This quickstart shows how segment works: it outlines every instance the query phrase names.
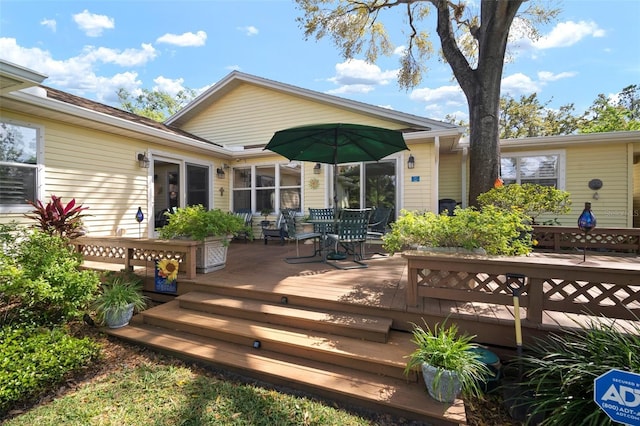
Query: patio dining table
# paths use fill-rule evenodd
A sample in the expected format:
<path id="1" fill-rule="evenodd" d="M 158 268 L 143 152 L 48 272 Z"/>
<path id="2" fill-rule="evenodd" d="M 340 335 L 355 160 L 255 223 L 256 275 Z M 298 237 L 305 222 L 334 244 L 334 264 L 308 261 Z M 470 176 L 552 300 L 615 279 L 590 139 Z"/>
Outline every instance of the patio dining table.
<path id="1" fill-rule="evenodd" d="M 322 226 L 317 227 L 321 233 L 320 250 L 322 258 L 322 262 L 329 263 L 327 261 L 332 254 L 330 251 L 330 246 L 328 243 L 328 231 L 332 228 L 328 225 L 335 225 L 334 228 L 339 225 L 339 220 L 334 219 L 322 218 L 309 218 L 304 222 L 315 225 L 322 225 Z M 337 253 L 333 253 L 334 257 L 330 260 L 342 260 L 347 256 L 338 256 Z"/>

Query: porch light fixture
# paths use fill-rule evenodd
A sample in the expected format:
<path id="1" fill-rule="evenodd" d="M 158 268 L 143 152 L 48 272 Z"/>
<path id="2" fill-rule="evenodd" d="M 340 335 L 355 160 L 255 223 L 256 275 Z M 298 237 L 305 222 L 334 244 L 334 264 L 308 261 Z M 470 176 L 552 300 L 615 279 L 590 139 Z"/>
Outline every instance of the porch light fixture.
<path id="1" fill-rule="evenodd" d="M 321 165 L 320 163 L 316 163 L 313 168 L 313 173 L 316 174 L 320 174 L 321 172 Z"/>
<path id="2" fill-rule="evenodd" d="M 407 163 L 407 168 L 410 169 L 414 169 L 415 167 L 415 159 L 413 155 L 409 155 Z"/>
<path id="3" fill-rule="evenodd" d="M 225 173 L 223 168 L 218 168 L 217 167 L 216 172 L 218 179 L 224 179 L 225 177 Z"/>
<path id="4" fill-rule="evenodd" d="M 146 154 L 147 153 L 138 153 L 136 157 L 140 168 L 149 168 L 150 163 L 149 159 Z"/>

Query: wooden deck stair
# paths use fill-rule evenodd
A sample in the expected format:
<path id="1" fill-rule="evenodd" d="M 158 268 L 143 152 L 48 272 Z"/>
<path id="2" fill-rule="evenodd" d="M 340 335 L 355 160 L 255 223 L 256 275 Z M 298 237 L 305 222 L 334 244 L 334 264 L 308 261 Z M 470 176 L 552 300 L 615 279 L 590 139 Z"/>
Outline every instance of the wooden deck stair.
<path id="1" fill-rule="evenodd" d="M 119 329 L 107 330 L 110 334 L 180 356 L 196 360 L 260 379 L 271 383 L 309 392 L 327 398 L 435 425 L 466 424 L 464 404 L 459 399 L 453 405 L 439 403 L 427 396 L 424 386 L 413 373 L 408 379 L 402 374 L 406 361 L 404 357 L 415 349 L 408 333 L 391 330 L 391 321 L 387 318 L 291 305 L 285 298 L 281 304 L 259 300 L 259 295 L 241 297 L 197 291 L 181 294 L 174 300 L 147 310 L 136 316 L 129 326 Z"/>

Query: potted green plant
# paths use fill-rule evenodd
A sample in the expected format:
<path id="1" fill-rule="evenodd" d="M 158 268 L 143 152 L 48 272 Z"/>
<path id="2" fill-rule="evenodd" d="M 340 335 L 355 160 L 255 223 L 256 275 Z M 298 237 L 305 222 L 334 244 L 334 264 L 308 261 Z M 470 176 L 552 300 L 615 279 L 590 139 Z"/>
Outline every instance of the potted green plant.
<path id="1" fill-rule="evenodd" d="M 106 275 L 102 284 L 99 294 L 95 300 L 93 306 L 97 313 L 100 321 L 110 328 L 119 328 L 127 325 L 133 316 L 134 311 L 142 311 L 146 306 L 147 299 L 142 293 L 141 278 L 131 272 L 123 272 L 111 273 Z"/>
<path id="2" fill-rule="evenodd" d="M 195 205 L 175 209 L 173 213 L 167 215 L 168 222 L 165 226 L 157 230 L 160 238 L 165 239 L 176 239 L 181 238 L 194 240 L 202 242 L 196 253 L 196 270 L 201 273 L 208 273 L 223 268 L 226 262 L 227 248 L 232 237 L 241 233 L 247 233 L 250 237 L 252 233 L 251 227 L 247 226 L 241 217 L 218 209 L 207 210 L 201 205 Z"/>
<path id="3" fill-rule="evenodd" d="M 471 341 L 475 336 L 464 334 L 459 334 L 458 328 L 454 323 L 446 327 L 446 321 L 441 324 L 437 324 L 431 329 L 423 319 L 424 327 L 413 323 L 412 341 L 418 347 L 410 356 L 404 371 L 407 376 L 411 371 L 421 369 L 427 390 L 430 396 L 439 401 L 450 403 L 461 393 L 467 396 L 481 395 L 482 391 L 480 384 L 492 374 L 487 366 L 480 359 L 478 353 L 473 350 L 480 347 Z"/>
<path id="4" fill-rule="evenodd" d="M 264 218 L 264 219 L 261 223 L 261 227 L 264 228 L 268 227 L 270 224 L 270 222 L 268 220 L 268 216 L 271 214 L 272 210 L 267 208 L 263 208 L 260 213 Z"/>

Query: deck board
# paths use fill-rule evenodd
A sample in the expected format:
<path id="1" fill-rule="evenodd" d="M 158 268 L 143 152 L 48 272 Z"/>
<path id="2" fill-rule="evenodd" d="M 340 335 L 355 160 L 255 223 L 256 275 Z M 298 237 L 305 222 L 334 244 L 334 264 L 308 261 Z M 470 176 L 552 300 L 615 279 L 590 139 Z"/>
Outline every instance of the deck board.
<path id="1" fill-rule="evenodd" d="M 285 258 L 295 256 L 296 249 L 293 243 L 282 245 L 274 244 L 264 245 L 262 241 L 248 242 L 231 242 L 226 268 L 207 274 L 198 274 L 192 282 L 205 286 L 209 285 L 222 286 L 237 290 L 249 290 L 288 296 L 292 298 L 311 298 L 328 303 L 339 303 L 351 306 L 354 310 L 359 309 L 384 310 L 394 321 L 394 325 L 410 329 L 409 321 L 420 322 L 422 317 L 441 318 L 452 316 L 458 321 L 465 320 L 469 323 L 473 321 L 482 323 L 483 332 L 489 335 L 503 333 L 504 329 L 491 329 L 491 324 L 503 325 L 514 321 L 513 306 L 484 303 L 457 303 L 449 301 L 420 298 L 418 307 L 407 307 L 404 302 L 407 283 L 407 273 L 406 260 L 399 254 L 385 257 L 379 256 L 368 262 L 368 269 L 340 270 L 322 262 L 293 264 L 285 262 Z M 535 327 L 540 330 L 550 330 L 568 326 L 575 327 L 576 323 L 563 314 L 544 311 L 542 324 Z M 613 257 L 611 262 L 637 262 L 638 258 Z M 149 277 L 153 278 L 153 268 L 135 268 Z M 312 246 L 302 245 L 300 254 L 311 253 Z M 526 308 L 521 308 L 521 318 L 526 329 Z M 538 259 L 541 268 L 545 266 L 544 259 Z"/>

